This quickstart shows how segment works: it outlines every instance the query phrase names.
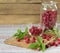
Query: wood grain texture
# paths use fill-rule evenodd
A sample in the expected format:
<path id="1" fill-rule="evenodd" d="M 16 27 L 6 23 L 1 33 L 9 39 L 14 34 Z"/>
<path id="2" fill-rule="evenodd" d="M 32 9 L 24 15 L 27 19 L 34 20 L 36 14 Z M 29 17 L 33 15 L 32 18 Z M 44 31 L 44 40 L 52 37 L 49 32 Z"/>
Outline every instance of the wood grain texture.
<path id="1" fill-rule="evenodd" d="M 41 8 L 40 4 L 0 4 L 0 14 L 40 14 L 40 6 Z"/>
<path id="2" fill-rule="evenodd" d="M 23 24 L 36 23 L 40 23 L 40 13 L 43 12 L 39 9 L 41 9 L 41 4 L 42 0 L 0 0 L 0 24 Z M 58 19 L 57 20 L 59 24 L 60 21 L 60 17 L 59 19 L 60 15 L 60 0 L 54 0 L 57 2 L 58 10 Z M 51 0 L 44 0 L 48 2 L 49 1 Z"/>
<path id="3" fill-rule="evenodd" d="M 10 15 L 14 14 L 12 15 L 25 14 L 40 14 L 41 10 L 40 12 L 41 6 L 41 4 L 0 4 L 0 14 L 4 14 L 8 15 L 6 14 Z M 58 9 L 58 14 L 60 14 L 60 3 L 57 3 Z"/>
<path id="4" fill-rule="evenodd" d="M 40 15 L 0 15 L 0 24 L 35 24 L 40 23 Z M 58 15 L 57 22 L 60 23 L 60 15 Z"/>
<path id="5" fill-rule="evenodd" d="M 40 22 L 39 18 L 40 19 L 39 15 L 0 15 L 0 24 L 29 24 L 33 23 L 31 24 L 38 23 Z"/>
<path id="6" fill-rule="evenodd" d="M 21 3 L 41 3 L 41 0 L 0 0 L 0 3 L 18 3 L 16 4 Z"/>
<path id="7" fill-rule="evenodd" d="M 58 4 L 57 2 L 58 11 L 59 16 L 60 14 L 60 2 Z"/>
<path id="8" fill-rule="evenodd" d="M 18 4 L 19 3 L 41 3 L 43 0 L 5 0 L 0 0 L 0 3 L 12 3 L 10 4 L 14 3 Z M 60 2 L 60 0 L 53 0 L 56 2 Z M 51 0 L 44 0 L 45 1 L 49 2 Z"/>
<path id="9" fill-rule="evenodd" d="M 51 1 L 60 2 L 60 0 L 41 0 L 43 3 L 43 1 L 47 2 Z"/>

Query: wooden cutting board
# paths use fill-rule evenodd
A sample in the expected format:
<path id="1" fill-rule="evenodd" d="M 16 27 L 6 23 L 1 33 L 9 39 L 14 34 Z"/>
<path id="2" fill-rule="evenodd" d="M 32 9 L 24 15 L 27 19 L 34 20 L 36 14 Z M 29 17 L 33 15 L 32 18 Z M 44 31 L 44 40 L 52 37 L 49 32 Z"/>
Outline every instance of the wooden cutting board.
<path id="1" fill-rule="evenodd" d="M 12 37 L 8 39 L 4 42 L 7 44 L 16 46 L 21 47 L 28 48 L 28 47 L 30 44 L 25 43 L 24 39 L 23 41 L 22 39 L 19 43 L 16 38 L 17 37 Z"/>

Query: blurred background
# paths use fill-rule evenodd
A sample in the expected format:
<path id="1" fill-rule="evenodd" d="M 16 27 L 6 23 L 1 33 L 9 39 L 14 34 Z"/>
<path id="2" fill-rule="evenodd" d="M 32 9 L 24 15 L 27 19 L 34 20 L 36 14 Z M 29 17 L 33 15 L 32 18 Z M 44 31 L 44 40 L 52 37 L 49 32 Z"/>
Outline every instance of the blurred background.
<path id="1" fill-rule="evenodd" d="M 31 23 L 35 24 L 40 22 L 40 16 L 41 10 L 40 12 L 42 0 L 0 0 L 0 24 L 31 24 Z M 60 23 L 60 0 L 53 0 L 56 1 L 58 8 L 58 17 L 57 22 Z M 51 0 L 46 0 L 48 2 Z"/>

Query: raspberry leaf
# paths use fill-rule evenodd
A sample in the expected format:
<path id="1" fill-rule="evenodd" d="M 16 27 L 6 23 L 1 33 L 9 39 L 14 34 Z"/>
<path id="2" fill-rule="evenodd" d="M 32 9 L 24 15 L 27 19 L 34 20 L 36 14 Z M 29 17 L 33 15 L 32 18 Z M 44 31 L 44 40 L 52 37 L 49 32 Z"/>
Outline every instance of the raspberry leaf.
<path id="1" fill-rule="evenodd" d="M 35 43 L 30 44 L 28 48 L 35 49 L 39 47 L 38 43 L 37 42 Z"/>
<path id="2" fill-rule="evenodd" d="M 21 34 L 23 32 L 19 29 L 18 28 L 17 33 Z"/>
<path id="3" fill-rule="evenodd" d="M 28 27 L 26 27 L 25 32 L 23 32 L 19 29 L 18 29 L 16 34 L 13 35 L 17 37 L 15 38 L 18 38 L 23 39 L 26 34 L 28 34 Z"/>
<path id="4" fill-rule="evenodd" d="M 60 33 L 59 31 L 57 37 L 60 38 Z"/>
<path id="5" fill-rule="evenodd" d="M 45 49 L 46 48 L 44 42 L 43 44 L 43 40 L 42 37 L 39 36 L 38 35 L 37 40 L 39 43 L 40 48 L 43 52 Z"/>
<path id="6" fill-rule="evenodd" d="M 42 43 L 40 47 L 42 51 L 45 51 L 46 47 L 44 43 Z"/>
<path id="7" fill-rule="evenodd" d="M 24 37 L 27 33 L 28 35 L 28 27 L 26 27 L 25 32 L 24 31 L 23 35 Z"/>
<path id="8" fill-rule="evenodd" d="M 42 44 L 42 40 L 43 42 L 42 37 L 38 36 L 37 39 L 37 41 L 41 44 Z"/>

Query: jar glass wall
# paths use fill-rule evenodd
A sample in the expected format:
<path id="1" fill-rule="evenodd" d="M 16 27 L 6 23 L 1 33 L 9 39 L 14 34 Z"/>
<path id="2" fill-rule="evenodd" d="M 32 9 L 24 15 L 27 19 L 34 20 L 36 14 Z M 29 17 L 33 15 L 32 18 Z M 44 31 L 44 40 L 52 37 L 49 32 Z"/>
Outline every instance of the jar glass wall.
<path id="1" fill-rule="evenodd" d="M 42 26 L 44 30 L 51 30 L 55 27 L 53 26 L 56 26 L 57 16 L 57 7 L 55 2 L 51 1 L 49 2 L 44 2 L 42 3 L 42 7 L 41 20 L 41 26 Z"/>

